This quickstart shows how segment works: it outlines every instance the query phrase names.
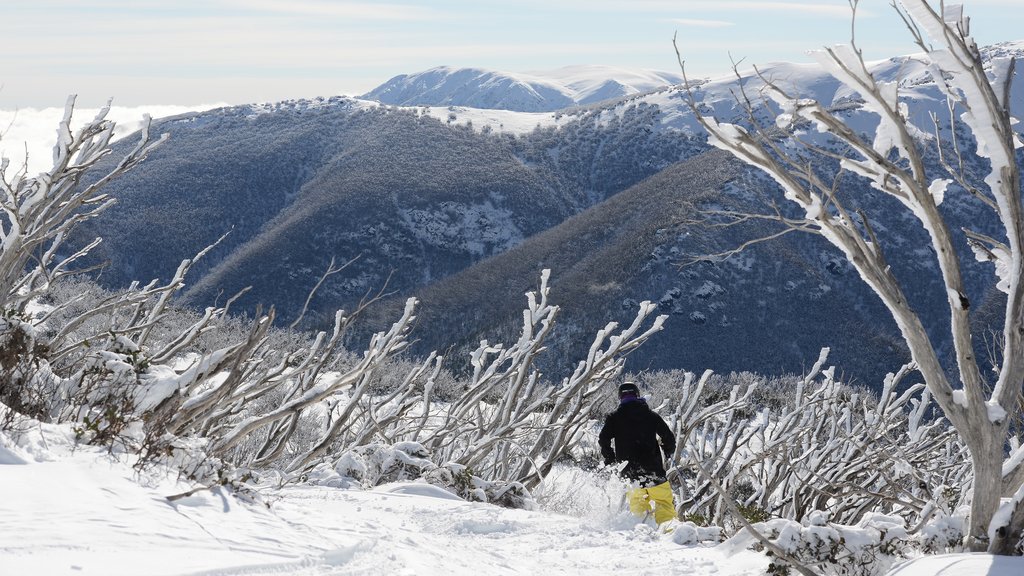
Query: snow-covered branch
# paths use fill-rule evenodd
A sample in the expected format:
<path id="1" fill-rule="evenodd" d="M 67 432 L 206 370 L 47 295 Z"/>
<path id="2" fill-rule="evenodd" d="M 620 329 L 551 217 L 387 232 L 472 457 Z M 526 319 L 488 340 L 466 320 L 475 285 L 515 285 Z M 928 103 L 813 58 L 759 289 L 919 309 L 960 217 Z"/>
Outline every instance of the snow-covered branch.
<path id="1" fill-rule="evenodd" d="M 58 141 L 54 148 L 54 163 L 48 171 L 29 178 L 23 170 L 8 176 L 9 162 L 5 159 L 0 165 L 0 242 L 0 299 L 5 310 L 23 311 L 27 303 L 44 291 L 56 279 L 65 273 L 70 264 L 84 255 L 87 249 L 58 260 L 57 254 L 71 229 L 79 223 L 94 217 L 112 205 L 113 200 L 99 191 L 105 184 L 141 163 L 152 150 L 166 139 L 166 134 L 154 140 L 150 137 L 148 116 L 143 127 L 138 145 L 112 168 L 89 178 L 96 178 L 88 183 L 83 182 L 83 176 L 109 154 L 114 124 L 106 118 L 110 103 L 100 110 L 95 118 L 73 133 L 70 127 L 76 98 L 72 95 L 66 103 L 64 115 L 58 130 Z"/>
<path id="2" fill-rule="evenodd" d="M 804 219 L 799 226 L 818 233 L 840 250 L 890 311 L 933 398 L 959 432 L 971 455 L 975 474 L 970 534 L 972 547 L 1008 554 L 1024 531 L 1024 520 L 1014 515 L 1015 524 L 991 529 L 999 499 L 1013 495 L 1020 486 L 1004 483 L 1004 477 L 1020 478 L 1022 474 L 1003 475 L 1009 416 L 1016 413 L 1024 369 L 1024 214 L 1021 201 L 1020 169 L 1014 152 L 1021 142 L 1014 130 L 1007 94 L 1015 66 L 1011 60 L 997 59 L 987 68 L 960 11 L 940 3 L 938 10 L 927 0 L 900 0 L 901 14 L 922 50 L 934 83 L 947 98 L 952 119 L 951 130 L 955 137 L 960 124 L 975 137 L 974 156 L 990 166 L 981 186 L 960 186 L 970 198 L 995 211 L 1004 239 L 966 230 L 966 238 L 980 260 L 993 262 L 999 288 L 1008 294 L 1004 317 L 1003 351 L 998 364 L 998 378 L 990 391 L 974 354 L 971 329 L 971 310 L 963 275 L 963 255 L 940 207 L 955 181 L 965 184 L 963 151 L 958 141 L 947 146 L 957 153 L 957 167 L 945 160 L 937 119 L 934 136 L 913 125 L 898 81 L 880 81 L 854 45 L 831 47 L 813 54 L 820 66 L 861 98 L 860 108 L 878 121 L 872 138 L 867 139 L 824 103 L 788 93 L 762 74 L 763 93 L 778 110 L 773 127 L 758 124 L 754 100 L 744 93 L 737 100 L 747 113 L 747 126 L 722 122 L 702 114 L 692 87 L 687 89 L 692 110 L 709 135 L 709 142 L 768 174 L 781 188 L 785 198 L 800 209 Z M 901 283 L 887 264 L 868 215 L 861 212 L 857 223 L 816 172 L 814 156 L 820 166 L 835 165 L 866 180 L 875 189 L 893 197 L 926 231 L 950 318 L 948 338 L 953 344 L 957 380 L 952 382 L 940 358 L 941 340 L 926 330 L 924 322 L 908 302 Z M 797 126 L 809 124 L 850 151 L 844 154 L 803 140 Z M 925 159 L 929 145 L 936 144 L 943 170 L 934 171 Z"/>

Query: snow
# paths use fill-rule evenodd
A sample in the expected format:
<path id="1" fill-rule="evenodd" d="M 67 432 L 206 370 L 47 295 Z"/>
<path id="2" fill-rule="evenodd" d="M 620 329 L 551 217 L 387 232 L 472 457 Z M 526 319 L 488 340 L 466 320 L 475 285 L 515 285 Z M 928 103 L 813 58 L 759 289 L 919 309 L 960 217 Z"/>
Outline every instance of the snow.
<path id="1" fill-rule="evenodd" d="M 965 391 L 961 389 L 953 391 L 953 400 L 955 404 L 964 408 L 968 408 L 969 405 Z"/>
<path id="2" fill-rule="evenodd" d="M 727 552 L 708 544 L 697 544 L 700 529 L 687 524 L 668 534 L 617 510 L 619 498 L 589 485 L 549 486 L 553 507 L 571 503 L 567 512 L 516 510 L 462 500 L 439 488 L 418 482 L 395 483 L 372 490 L 353 490 L 311 485 L 267 486 L 260 491 L 260 502 L 246 501 L 217 486 L 170 501 L 166 496 L 185 493 L 196 487 L 153 469 L 139 473 L 104 449 L 73 445 L 73 433 L 67 428 L 35 423 L 15 441 L 0 433 L 0 518 L 0 574 L 77 575 L 271 574 L 288 575 L 362 574 L 470 575 L 489 574 L 703 574 L 713 576 L 751 576 L 762 574 L 768 559 L 752 551 Z"/>
<path id="3" fill-rule="evenodd" d="M 449 122 L 454 125 L 471 125 L 477 130 L 481 130 L 486 127 L 498 133 L 525 134 L 530 132 L 539 127 L 557 126 L 569 122 L 573 117 L 550 112 L 518 112 L 507 110 L 473 108 L 461 106 L 435 106 L 421 108 L 425 114 L 442 121 Z"/>
<path id="4" fill-rule="evenodd" d="M 676 73 L 592 65 L 588 66 L 570 66 L 554 70 L 519 73 L 475 68 L 437 67 L 416 73 L 396 76 L 360 98 L 377 100 L 383 103 L 406 106 L 447 105 L 532 112 L 551 111 L 635 95 L 681 82 L 681 75 Z"/>
<path id="5" fill-rule="evenodd" d="M 585 65 L 575 65 L 552 70 L 533 72 L 533 74 L 569 88 L 578 102 L 583 103 L 594 102 L 623 94 L 634 94 L 652 90 L 669 85 L 674 85 L 682 82 L 681 74 L 677 73 L 651 70 L 635 70 L 609 66 Z M 607 91 L 610 85 L 622 86 L 622 90 L 612 94 Z"/>
<path id="6" fill-rule="evenodd" d="M 518 510 L 462 500 L 441 488 L 418 481 L 394 482 L 367 491 L 316 485 L 267 485 L 258 490 L 258 501 L 238 497 L 223 488 L 199 489 L 168 472 L 151 469 L 139 472 L 104 448 L 76 446 L 70 427 L 33 423 L 16 435 L 0 434 L 0 518 L 0 574 L 69 575 L 225 575 L 274 574 L 290 576 L 369 574 L 428 575 L 530 574 L 699 574 L 707 576 L 752 576 L 764 574 L 769 558 L 745 548 L 743 536 L 714 546 L 717 530 L 680 522 L 667 534 L 620 509 L 622 483 L 612 477 L 602 481 L 577 469 L 553 473 L 536 494 L 547 503 L 538 510 Z M 890 576 L 976 575 L 1005 576 L 1024 574 L 1024 559 L 967 554 L 923 557 L 892 569 Z M 899 529 L 901 523 L 876 514 L 867 523 L 887 531 Z M 825 525 L 803 528 L 830 537 L 833 529 Z M 799 525 L 784 521 L 786 530 L 800 531 Z"/>
<path id="7" fill-rule="evenodd" d="M 929 187 L 929 193 L 933 196 L 936 207 L 937 206 L 941 205 L 944 199 L 945 193 L 948 187 L 952 182 L 952 180 L 946 179 L 934 179 Z"/>
<path id="8" fill-rule="evenodd" d="M 898 566 L 889 572 L 889 576 L 1015 576 L 1024 573 L 1024 558 L 1018 557 L 1002 557 L 983 554 L 948 554 L 921 558 Z"/>
<path id="9" fill-rule="evenodd" d="M 1008 416 L 1007 411 L 999 404 L 997 400 L 990 400 L 986 402 L 986 407 L 989 421 L 997 425 L 1006 420 Z"/>

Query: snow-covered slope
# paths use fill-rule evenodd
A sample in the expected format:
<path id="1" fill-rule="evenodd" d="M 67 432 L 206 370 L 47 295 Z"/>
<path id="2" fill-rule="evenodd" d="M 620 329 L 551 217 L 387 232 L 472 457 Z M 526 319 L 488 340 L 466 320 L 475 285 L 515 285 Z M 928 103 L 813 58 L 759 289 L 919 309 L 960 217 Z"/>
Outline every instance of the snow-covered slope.
<path id="1" fill-rule="evenodd" d="M 168 500 L 196 488 L 161 470 L 134 471 L 121 456 L 112 456 L 105 448 L 74 446 L 71 428 L 38 423 L 15 439 L 0 432 L 0 574 L 47 576 L 134 576 L 275 574 L 285 576 L 362 575 L 445 575 L 563 574 L 586 575 L 633 574 L 725 576 L 759 576 L 765 573 L 768 557 L 727 544 L 717 546 L 686 541 L 691 534 L 681 527 L 667 535 L 619 510 L 615 487 L 580 486 L 564 482 L 553 489 L 556 506 L 534 511 L 507 509 L 488 504 L 464 501 L 437 487 L 417 482 L 396 483 L 366 490 L 300 485 L 266 488 L 259 503 L 242 500 L 219 487 Z M 976 554 L 929 556 L 893 568 L 891 576 L 975 575 L 1016 576 L 1024 572 L 1024 559 Z"/>
<path id="2" fill-rule="evenodd" d="M 768 559 L 748 550 L 731 555 L 710 546 L 678 542 L 684 533 L 663 534 L 618 509 L 619 494 L 592 493 L 590 509 L 577 507 L 574 514 L 507 509 L 463 500 L 427 483 L 395 483 L 367 491 L 319 486 L 268 487 L 261 495 L 263 503 L 244 502 L 218 487 L 170 501 L 167 497 L 195 487 L 153 470 L 140 474 L 102 449 L 81 446 L 74 450 L 70 428 L 42 425 L 21 438 L 21 447 L 0 432 L 0 575 L 160 575 L 189 574 L 368 575 L 627 574 L 754 576 L 762 573 Z M 565 488 L 577 504 L 587 496 L 575 486 Z"/>
<path id="3" fill-rule="evenodd" d="M 653 71 L 637 71 L 605 66 L 572 66 L 550 71 L 543 71 L 521 74 L 473 68 L 456 68 L 443 66 L 417 73 L 397 76 L 361 97 L 379 101 L 386 104 L 406 106 L 461 106 L 486 109 L 500 109 L 524 112 L 543 112 L 633 95 L 680 82 L 679 74 Z"/>

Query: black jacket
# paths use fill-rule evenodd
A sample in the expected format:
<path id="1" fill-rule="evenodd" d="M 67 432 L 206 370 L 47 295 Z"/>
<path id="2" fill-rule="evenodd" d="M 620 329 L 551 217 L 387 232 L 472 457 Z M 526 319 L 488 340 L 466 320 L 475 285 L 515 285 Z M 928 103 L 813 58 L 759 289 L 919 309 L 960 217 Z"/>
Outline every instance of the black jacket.
<path id="1" fill-rule="evenodd" d="M 650 480 L 659 482 L 664 481 L 666 473 L 659 448 L 658 437 L 661 441 L 660 450 L 668 457 L 675 451 L 675 438 L 665 421 L 647 405 L 646 401 L 639 399 L 622 403 L 616 411 L 609 414 L 599 435 L 599 444 L 606 463 L 626 461 L 627 465 L 622 471 L 622 475 L 633 480 Z"/>

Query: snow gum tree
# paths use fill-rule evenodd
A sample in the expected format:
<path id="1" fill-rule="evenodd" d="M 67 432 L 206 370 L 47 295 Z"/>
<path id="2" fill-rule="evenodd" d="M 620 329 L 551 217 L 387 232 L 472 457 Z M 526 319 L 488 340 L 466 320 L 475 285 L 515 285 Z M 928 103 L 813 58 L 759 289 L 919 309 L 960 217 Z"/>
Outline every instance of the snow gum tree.
<path id="1" fill-rule="evenodd" d="M 797 207 L 798 216 L 763 214 L 792 228 L 818 234 L 841 251 L 885 305 L 900 329 L 921 377 L 969 450 L 975 479 L 970 494 L 969 548 L 1000 554 L 1018 554 L 1024 526 L 1024 449 L 1009 424 L 1019 414 L 1024 365 L 1024 220 L 1022 211 L 1020 171 L 1015 152 L 1023 145 L 1010 112 L 1009 90 L 1014 71 L 1013 58 L 995 58 L 985 64 L 960 7 L 920 0 L 899 0 L 894 6 L 923 52 L 918 56 L 929 68 L 931 78 L 948 102 L 949 120 L 932 114 L 929 127 L 914 125 L 898 81 L 884 81 L 874 74 L 854 42 L 812 53 L 819 65 L 859 95 L 862 109 L 878 117 L 874 135 L 864 136 L 824 103 L 789 93 L 764 75 L 762 96 L 775 104 L 774 123 L 765 122 L 765 111 L 746 92 L 737 97 L 749 115 L 744 126 L 722 122 L 702 114 L 691 87 L 690 102 L 711 143 L 770 176 L 781 187 L 786 200 Z M 903 286 L 888 264 L 881 245 L 872 224 L 872 216 L 843 204 L 850 199 L 836 174 L 824 175 L 822 161 L 867 180 L 872 188 L 893 198 L 926 232 L 949 313 L 949 334 L 929 333 L 919 311 L 909 303 Z M 965 255 L 955 247 L 966 240 L 978 259 L 993 263 L 998 289 L 1006 294 L 1001 352 L 995 360 L 996 379 L 987 380 L 972 345 L 971 310 L 964 283 Z M 991 210 L 1000 226 L 998 237 L 967 229 L 955 231 L 939 209 L 946 193 L 965 195 Z M 948 338 L 955 351 L 955 368 L 947 370 L 938 350 Z M 970 154 L 986 174 L 976 183 L 963 168 Z M 839 147 L 812 143 L 807 128 L 829 134 Z M 966 128 L 973 136 L 972 143 L 957 133 Z M 930 152 L 941 161 L 925 162 Z"/>
<path id="2" fill-rule="evenodd" d="M 145 120 L 139 144 L 114 167 L 86 185 L 82 180 L 83 175 L 109 154 L 115 123 L 106 119 L 111 103 L 103 107 L 94 119 L 76 131 L 72 131 L 71 122 L 76 98 L 72 95 L 67 101 L 64 114 L 57 131 L 58 139 L 53 151 L 53 164 L 51 169 L 34 177 L 27 176 L 27 168 L 10 172 L 11 162 L 6 158 L 0 159 L 0 266 L 0 304 L 6 310 L 21 313 L 29 302 L 47 289 L 53 281 L 69 273 L 71 265 L 97 244 L 98 240 L 69 256 L 59 257 L 60 250 L 71 229 L 80 223 L 96 216 L 113 204 L 113 199 L 100 191 L 107 183 L 141 163 L 150 151 L 167 139 L 165 134 L 154 140 L 150 140 L 148 115 Z"/>

